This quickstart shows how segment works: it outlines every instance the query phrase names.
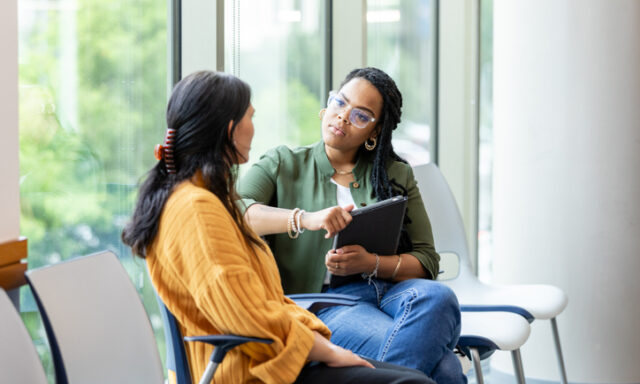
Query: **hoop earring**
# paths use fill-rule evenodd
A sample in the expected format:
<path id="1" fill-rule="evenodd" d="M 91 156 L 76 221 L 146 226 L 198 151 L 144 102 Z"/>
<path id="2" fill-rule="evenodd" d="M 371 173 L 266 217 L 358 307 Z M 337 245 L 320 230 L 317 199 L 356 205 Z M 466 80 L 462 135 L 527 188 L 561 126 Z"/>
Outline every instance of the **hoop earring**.
<path id="1" fill-rule="evenodd" d="M 375 148 L 377 144 L 377 139 L 376 137 L 372 137 L 372 138 L 367 139 L 364 144 L 365 148 L 369 151 L 373 151 Z M 369 143 L 369 141 L 370 140 L 374 143 Z"/>
<path id="2" fill-rule="evenodd" d="M 326 112 L 326 108 L 324 108 L 320 110 L 318 115 L 321 120 L 323 119 Z"/>

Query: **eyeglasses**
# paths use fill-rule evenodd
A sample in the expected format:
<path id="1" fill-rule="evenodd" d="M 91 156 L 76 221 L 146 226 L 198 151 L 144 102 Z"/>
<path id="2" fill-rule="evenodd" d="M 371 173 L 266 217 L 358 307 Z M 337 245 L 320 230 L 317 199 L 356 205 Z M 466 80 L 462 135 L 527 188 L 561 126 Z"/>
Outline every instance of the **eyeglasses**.
<path id="1" fill-rule="evenodd" d="M 351 107 L 348 120 L 351 124 L 358 128 L 363 129 L 370 123 L 377 120 L 372 116 L 370 112 L 357 108 Z M 350 104 L 339 94 L 332 90 L 329 94 L 329 98 L 327 104 L 329 111 L 334 112 L 338 112 L 349 106 L 350 108 Z"/>

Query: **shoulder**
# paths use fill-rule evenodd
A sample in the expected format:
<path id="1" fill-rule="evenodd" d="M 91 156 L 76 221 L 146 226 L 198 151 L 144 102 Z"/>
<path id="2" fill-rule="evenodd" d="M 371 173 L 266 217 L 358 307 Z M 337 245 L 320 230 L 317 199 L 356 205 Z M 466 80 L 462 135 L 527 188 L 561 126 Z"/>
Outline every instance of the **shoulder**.
<path id="1" fill-rule="evenodd" d="M 261 160 L 266 158 L 279 161 L 294 160 L 302 160 L 308 158 L 312 153 L 315 145 L 303 146 L 292 148 L 285 145 L 281 145 L 267 151 L 261 158 Z"/>
<path id="2" fill-rule="evenodd" d="M 413 181 L 414 181 L 414 177 L 411 165 L 397 160 L 390 160 L 387 166 L 387 172 L 389 179 L 395 179 L 396 181 L 405 185 Z"/>
<path id="3" fill-rule="evenodd" d="M 317 144 L 306 146 L 302 146 L 293 148 L 283 145 L 270 149 L 261 156 L 258 162 L 255 163 L 254 166 L 265 170 L 270 173 L 293 172 L 291 171 L 302 169 L 312 164 L 314 160 L 314 154 Z"/>
<path id="4" fill-rule="evenodd" d="M 189 181 L 185 181 L 175 187 L 168 200 L 165 208 L 166 212 L 172 216 L 178 216 L 190 218 L 196 218 L 203 213 L 216 215 L 217 216 L 226 217 L 228 214 L 221 200 L 214 194 L 210 191 L 202 187 L 197 186 Z"/>

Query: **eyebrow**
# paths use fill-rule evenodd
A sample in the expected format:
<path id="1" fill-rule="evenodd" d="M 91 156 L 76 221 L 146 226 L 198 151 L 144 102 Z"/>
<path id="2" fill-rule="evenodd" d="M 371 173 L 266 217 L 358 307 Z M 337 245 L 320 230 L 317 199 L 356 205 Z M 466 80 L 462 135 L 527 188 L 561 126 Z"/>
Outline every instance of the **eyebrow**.
<path id="1" fill-rule="evenodd" d="M 362 109 L 367 111 L 370 112 L 373 116 L 374 117 L 376 116 L 374 112 L 368 108 L 363 106 L 356 106 L 356 108 Z M 339 92 L 339 96 L 340 95 L 348 102 L 346 103 L 350 103 L 350 100 L 341 92 Z"/>

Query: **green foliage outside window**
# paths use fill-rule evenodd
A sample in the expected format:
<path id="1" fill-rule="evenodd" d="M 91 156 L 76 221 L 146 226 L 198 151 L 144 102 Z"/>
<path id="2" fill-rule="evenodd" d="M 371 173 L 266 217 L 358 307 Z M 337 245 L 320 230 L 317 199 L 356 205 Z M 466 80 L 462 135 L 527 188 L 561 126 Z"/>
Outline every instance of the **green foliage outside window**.
<path id="1" fill-rule="evenodd" d="M 134 259 L 120 241 L 120 232 L 132 211 L 138 182 L 153 163 L 153 145 L 162 140 L 165 127 L 164 115 L 167 89 L 167 63 L 166 3 L 149 0 L 96 2 L 91 0 L 78 0 L 67 2 L 38 2 L 47 6 L 27 2 L 19 3 L 19 66 L 21 234 L 29 239 L 29 267 L 34 268 L 69 258 L 108 249 L 118 254 L 140 293 L 155 329 L 161 353 L 164 359 L 164 340 L 151 285 L 147 281 L 143 262 Z M 22 289 L 24 317 L 52 382 L 53 373 L 45 337 L 29 290 Z"/>

